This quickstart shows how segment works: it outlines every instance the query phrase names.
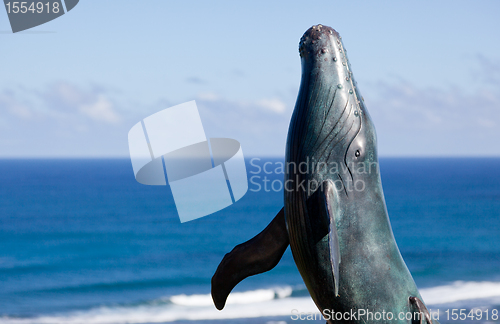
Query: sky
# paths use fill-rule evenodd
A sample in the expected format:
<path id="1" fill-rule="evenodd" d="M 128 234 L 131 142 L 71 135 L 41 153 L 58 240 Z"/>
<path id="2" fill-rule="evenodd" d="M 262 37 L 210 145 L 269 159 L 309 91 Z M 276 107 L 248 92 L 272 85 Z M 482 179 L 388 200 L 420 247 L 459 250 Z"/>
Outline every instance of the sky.
<path id="1" fill-rule="evenodd" d="M 0 11 L 0 157 L 128 157 L 127 134 L 131 127 L 142 119 L 163 109 L 192 100 L 196 100 L 207 137 L 229 137 L 240 141 L 245 156 L 284 156 L 288 126 L 297 95 L 300 79 L 299 39 L 310 26 L 317 24 L 331 26 L 341 34 L 358 84 L 377 131 L 379 156 L 500 156 L 500 1 L 313 1 L 176 1 L 81 0 L 75 8 L 59 18 L 26 31 L 12 34 L 5 9 Z"/>

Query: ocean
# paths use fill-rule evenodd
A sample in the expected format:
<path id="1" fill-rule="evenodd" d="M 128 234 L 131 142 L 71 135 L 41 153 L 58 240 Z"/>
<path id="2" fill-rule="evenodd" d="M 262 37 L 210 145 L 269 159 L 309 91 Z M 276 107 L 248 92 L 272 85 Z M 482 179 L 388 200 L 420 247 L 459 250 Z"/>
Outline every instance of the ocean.
<path id="1" fill-rule="evenodd" d="M 136 182 L 129 159 L 0 159 L 0 324 L 64 323 L 73 324 L 152 323 L 322 323 L 304 285 L 288 249 L 280 263 L 272 271 L 246 279 L 236 287 L 223 311 L 216 311 L 210 296 L 210 280 L 223 256 L 236 245 L 249 239 L 264 229 L 283 205 L 283 192 L 279 183 L 284 175 L 274 172 L 284 159 L 261 159 L 247 160 L 248 175 L 251 180 L 247 194 L 233 205 L 217 213 L 189 222 L 180 224 L 169 186 L 145 186 Z M 500 158 L 381 158 L 380 164 L 383 186 L 393 231 L 400 250 L 429 309 L 444 323 L 497 323 L 500 306 Z M 255 173 L 267 162 L 267 172 Z"/>

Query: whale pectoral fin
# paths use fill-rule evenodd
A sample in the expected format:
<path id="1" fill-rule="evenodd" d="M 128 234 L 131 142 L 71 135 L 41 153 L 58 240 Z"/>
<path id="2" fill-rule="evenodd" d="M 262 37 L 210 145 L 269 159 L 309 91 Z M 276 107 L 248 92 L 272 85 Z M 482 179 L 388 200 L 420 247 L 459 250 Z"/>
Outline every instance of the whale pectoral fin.
<path id="1" fill-rule="evenodd" d="M 272 221 L 263 231 L 253 238 L 246 242 L 238 245 L 230 252 L 224 256 L 213 277 L 211 283 L 212 287 L 211 290 L 212 298 L 217 309 L 221 311 L 224 307 L 228 296 L 232 289 L 240 282 L 247 277 L 268 271 L 275 267 L 282 257 L 289 244 L 289 240 L 285 222 L 284 211 L 283 207 Z"/>
<path id="2" fill-rule="evenodd" d="M 338 193 L 334 184 L 332 180 L 327 180 L 323 182 L 323 191 L 325 202 L 324 207 L 328 214 L 330 222 L 329 227 L 329 236 L 330 258 L 331 263 L 334 276 L 335 292 L 335 296 L 338 296 L 339 284 L 339 268 L 341 260 L 340 249 L 337 228 L 336 224 L 336 220 L 340 215 L 339 204 L 339 200 Z"/>
<path id="3" fill-rule="evenodd" d="M 321 185 L 307 200 L 307 209 L 309 215 L 317 215 L 310 220 L 314 223 L 312 229 L 313 240 L 316 242 L 322 239 L 327 233 L 329 238 L 330 259 L 332 270 L 334 276 L 335 296 L 338 296 L 339 278 L 339 266 L 341 260 L 339 242 L 336 224 L 336 220 L 339 216 L 339 198 L 335 185 L 332 180 L 324 180 Z"/>
<path id="4" fill-rule="evenodd" d="M 433 324 L 440 324 L 435 321 L 433 322 L 431 318 L 430 314 L 424 303 L 417 297 L 409 297 L 410 304 L 416 308 L 418 315 L 419 316 L 413 316 L 412 324 L 426 324 L 424 323 Z"/>

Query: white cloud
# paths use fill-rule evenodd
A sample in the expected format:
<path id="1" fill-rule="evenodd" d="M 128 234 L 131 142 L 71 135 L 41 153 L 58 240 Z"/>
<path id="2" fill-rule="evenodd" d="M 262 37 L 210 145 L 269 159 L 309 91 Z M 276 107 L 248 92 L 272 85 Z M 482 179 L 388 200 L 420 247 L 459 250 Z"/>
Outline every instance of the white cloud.
<path id="1" fill-rule="evenodd" d="M 52 87 L 51 91 L 53 92 L 55 99 L 59 99 L 67 104 L 71 104 L 75 105 L 84 100 L 85 96 L 86 97 L 82 90 L 79 89 L 75 86 L 71 84 L 63 82 L 56 84 Z"/>
<path id="2" fill-rule="evenodd" d="M 22 118 L 31 118 L 33 115 L 31 111 L 28 106 L 18 101 L 13 93 L 9 91 L 5 91 L 4 93 L 0 93 L 0 109 L 8 111 L 12 115 Z"/>
<path id="3" fill-rule="evenodd" d="M 286 110 L 286 106 L 284 102 L 279 99 L 275 98 L 271 99 L 263 99 L 256 102 L 257 105 L 263 108 L 280 114 L 285 112 Z"/>
<path id="4" fill-rule="evenodd" d="M 405 128 L 439 128 L 448 130 L 457 129 L 468 131 L 467 127 L 473 129 L 480 125 L 485 118 L 496 123 L 500 118 L 500 91 L 494 92 L 485 90 L 474 93 L 468 93 L 458 88 L 443 89 L 431 88 L 418 88 L 405 82 L 398 84 L 379 83 L 375 88 L 375 92 L 380 94 L 371 103 L 377 111 L 376 114 L 388 121 L 394 121 L 401 122 Z"/>
<path id="5" fill-rule="evenodd" d="M 42 90 L 31 90 L 23 88 L 17 89 L 8 89 L 0 94 L 0 107 L 14 116 L 26 119 L 34 117 L 68 121 L 74 119 L 81 122 L 82 115 L 96 121 L 108 123 L 117 123 L 122 119 L 111 99 L 103 91 L 89 90 L 84 90 L 70 83 L 60 82 Z"/>
<path id="6" fill-rule="evenodd" d="M 129 126 L 141 119 L 129 115 L 127 120 L 122 109 L 117 109 L 117 98 L 110 95 L 112 92 L 102 88 L 94 88 L 86 89 L 67 82 L 61 82 L 42 89 L 32 89 L 21 87 L 15 87 L 0 91 L 0 150 L 2 156 L 33 156 L 44 157 L 67 156 L 125 156 L 128 152 L 126 141 L 126 136 Z M 133 118 L 133 122 L 128 121 Z"/>
<path id="7" fill-rule="evenodd" d="M 80 111 L 84 114 L 95 120 L 100 121 L 112 123 L 116 123 L 120 121 L 119 115 L 115 112 L 113 108 L 113 104 L 103 95 L 99 95 L 96 101 L 88 104 L 84 104 L 80 105 Z"/>
<path id="8" fill-rule="evenodd" d="M 208 97 L 206 95 L 195 98 L 197 103 L 205 130 L 208 137 L 231 137 L 241 142 L 244 153 L 249 156 L 256 155 L 271 155 L 278 156 L 284 154 L 288 125 L 291 114 L 291 109 L 287 110 L 294 98 L 295 97 L 291 96 L 285 100 L 279 99 L 261 99 L 253 101 L 238 101 L 225 99 L 217 95 Z"/>
<path id="9" fill-rule="evenodd" d="M 500 78 L 497 62 L 488 61 L 481 74 L 474 79 L 478 86 L 471 88 L 465 85 L 445 88 L 439 87 L 419 87 L 401 80 L 361 85 L 366 104 L 375 124 L 377 130 L 380 155 L 410 156 L 415 155 L 500 155 L 500 147 L 495 142 L 500 136 L 500 87 L 495 86 Z M 159 98 L 154 104 L 137 102 L 122 93 L 113 92 L 106 88 L 90 87 L 85 88 L 68 82 L 61 82 L 42 89 L 13 88 L 0 90 L 0 152 L 5 156 L 127 156 L 128 150 L 126 136 L 131 126 L 148 115 L 183 102 L 172 102 L 167 98 Z M 248 101 L 229 99 L 214 92 L 205 92 L 195 96 L 207 137 L 229 137 L 239 141 L 246 156 L 283 155 L 289 123 L 297 93 L 295 89 L 289 93 L 274 97 L 263 97 Z"/>
<path id="10" fill-rule="evenodd" d="M 210 92 L 205 92 L 198 94 L 198 98 L 202 100 L 209 101 L 215 101 L 219 100 L 219 96 L 217 94 Z"/>
<path id="11" fill-rule="evenodd" d="M 370 90 L 372 97 L 367 97 L 366 102 L 370 113 L 373 117 L 379 138 L 380 153 L 387 155 L 500 155 L 500 147 L 490 145 L 491 139 L 500 137 L 500 89 L 483 89 L 473 92 L 458 87 L 444 88 L 419 88 L 407 82 L 401 81 L 393 83 L 387 83 L 381 82 L 372 86 Z"/>

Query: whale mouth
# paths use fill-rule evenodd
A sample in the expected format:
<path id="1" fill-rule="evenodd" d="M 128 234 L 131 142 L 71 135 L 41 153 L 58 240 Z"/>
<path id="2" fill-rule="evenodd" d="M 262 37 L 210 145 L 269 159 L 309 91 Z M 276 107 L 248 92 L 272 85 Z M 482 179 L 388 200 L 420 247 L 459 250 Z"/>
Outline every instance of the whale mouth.
<path id="1" fill-rule="evenodd" d="M 319 24 L 311 27 L 307 30 L 301 38 L 299 44 L 299 51 L 300 57 L 305 58 L 311 56 L 311 55 L 316 56 L 320 54 L 320 52 L 323 54 L 332 49 L 331 48 L 335 42 L 339 45 L 341 44 L 341 38 L 338 32 L 334 29 L 330 27 Z"/>

